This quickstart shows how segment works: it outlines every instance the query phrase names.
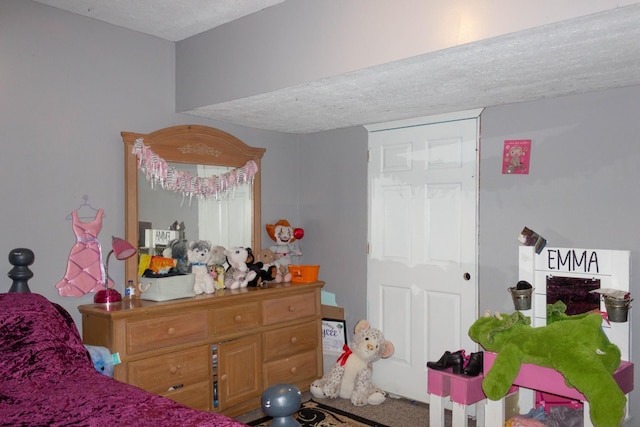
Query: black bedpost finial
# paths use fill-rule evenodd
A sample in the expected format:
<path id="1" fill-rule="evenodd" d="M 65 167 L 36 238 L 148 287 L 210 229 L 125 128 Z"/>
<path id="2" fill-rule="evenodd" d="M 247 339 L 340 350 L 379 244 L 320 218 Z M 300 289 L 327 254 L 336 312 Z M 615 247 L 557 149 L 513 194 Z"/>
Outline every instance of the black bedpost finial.
<path id="1" fill-rule="evenodd" d="M 22 293 L 29 293 L 31 292 L 28 285 L 28 280 L 32 278 L 34 274 L 28 267 L 33 264 L 35 257 L 32 250 L 25 248 L 16 248 L 11 251 L 8 257 L 9 261 L 14 267 L 9 271 L 8 276 L 14 281 L 9 291 L 9 292 Z"/>

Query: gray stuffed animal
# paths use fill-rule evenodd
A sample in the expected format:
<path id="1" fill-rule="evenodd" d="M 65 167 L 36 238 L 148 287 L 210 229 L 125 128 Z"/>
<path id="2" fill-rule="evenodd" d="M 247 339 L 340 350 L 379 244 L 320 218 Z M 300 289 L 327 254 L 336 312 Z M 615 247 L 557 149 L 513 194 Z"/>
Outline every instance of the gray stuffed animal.
<path id="1" fill-rule="evenodd" d="M 166 248 L 164 249 L 163 253 L 163 257 L 168 258 L 172 258 L 177 260 L 176 269 L 179 273 L 186 274 L 191 272 L 190 264 L 188 258 L 188 245 L 187 240 L 179 239 L 175 239 L 170 241 Z"/>

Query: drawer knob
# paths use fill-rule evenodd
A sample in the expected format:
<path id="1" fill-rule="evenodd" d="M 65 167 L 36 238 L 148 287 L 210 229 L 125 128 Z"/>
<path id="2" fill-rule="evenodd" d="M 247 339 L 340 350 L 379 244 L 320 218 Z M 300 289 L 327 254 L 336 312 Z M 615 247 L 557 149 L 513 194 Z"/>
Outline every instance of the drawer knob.
<path id="1" fill-rule="evenodd" d="M 173 366 L 169 369 L 169 372 L 172 374 L 176 374 L 176 373 L 178 369 L 177 367 Z"/>
<path id="2" fill-rule="evenodd" d="M 294 344 L 297 342 L 297 337 L 291 337 L 290 341 L 293 345 Z"/>
<path id="3" fill-rule="evenodd" d="M 296 374 L 297 370 L 297 367 L 292 367 L 290 370 L 291 374 Z"/>
<path id="4" fill-rule="evenodd" d="M 296 307 L 294 306 L 289 306 L 289 310 L 290 312 L 294 312 L 296 311 Z"/>
<path id="5" fill-rule="evenodd" d="M 171 327 L 170 327 L 167 332 L 169 336 L 170 335 L 174 335 L 176 331 L 175 332 L 175 328 Z"/>
<path id="6" fill-rule="evenodd" d="M 237 322 L 240 322 L 242 320 L 242 316 L 241 315 L 237 315 L 235 318 L 236 323 Z"/>
<path id="7" fill-rule="evenodd" d="M 227 375 L 225 374 L 221 376 L 220 379 L 222 381 L 226 382 L 227 380 Z"/>

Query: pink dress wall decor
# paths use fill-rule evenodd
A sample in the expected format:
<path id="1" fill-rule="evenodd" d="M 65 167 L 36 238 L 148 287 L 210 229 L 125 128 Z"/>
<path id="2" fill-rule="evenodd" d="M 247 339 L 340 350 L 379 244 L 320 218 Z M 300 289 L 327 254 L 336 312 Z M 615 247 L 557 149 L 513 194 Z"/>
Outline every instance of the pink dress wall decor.
<path id="1" fill-rule="evenodd" d="M 82 222 L 78 216 L 78 210 L 74 210 L 71 215 L 72 219 L 72 227 L 77 239 L 69 255 L 66 272 L 63 279 L 56 284 L 60 296 L 68 296 L 79 297 L 88 293 L 104 289 L 105 277 L 101 247 L 97 237 L 102 228 L 103 209 L 98 209 L 95 217 L 92 221 Z M 109 287 L 113 287 L 113 282 L 109 280 Z"/>

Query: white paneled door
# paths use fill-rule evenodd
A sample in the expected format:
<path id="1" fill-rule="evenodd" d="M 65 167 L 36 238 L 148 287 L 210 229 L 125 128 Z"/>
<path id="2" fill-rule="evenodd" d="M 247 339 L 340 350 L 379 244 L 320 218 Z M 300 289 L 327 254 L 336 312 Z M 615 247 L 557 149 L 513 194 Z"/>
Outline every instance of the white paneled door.
<path id="1" fill-rule="evenodd" d="M 369 246 L 368 269 L 368 318 L 395 346 L 395 355 L 374 365 L 374 382 L 381 388 L 389 392 L 427 403 L 426 361 L 438 360 L 444 351 L 464 349 L 469 353 L 477 348 L 468 336 L 468 329 L 477 317 L 477 154 L 479 135 L 479 110 L 463 113 L 369 126 Z"/>

